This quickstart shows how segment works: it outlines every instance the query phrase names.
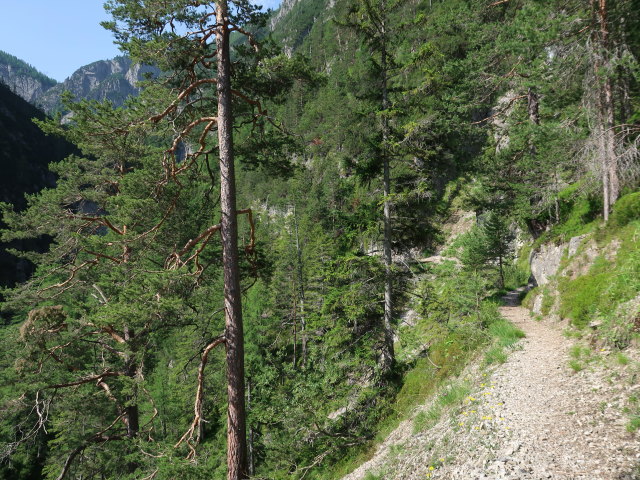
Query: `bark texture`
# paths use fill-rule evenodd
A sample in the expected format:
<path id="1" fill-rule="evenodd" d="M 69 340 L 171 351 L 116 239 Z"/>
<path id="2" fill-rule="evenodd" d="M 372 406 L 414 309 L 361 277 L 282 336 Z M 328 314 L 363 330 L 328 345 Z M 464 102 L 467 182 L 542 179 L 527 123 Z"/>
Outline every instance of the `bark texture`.
<path id="1" fill-rule="evenodd" d="M 221 184 L 221 233 L 223 249 L 224 291 L 226 330 L 225 328 L 228 394 L 228 421 L 227 448 L 228 480 L 239 480 L 248 478 L 246 429 L 244 371 L 244 347 L 239 270 L 238 236 L 233 141 L 233 130 L 231 79 L 229 47 L 229 27 L 227 22 L 228 10 L 226 0 L 221 0 L 216 7 L 216 17 L 218 28 L 216 35 L 217 59 L 218 132 Z"/>

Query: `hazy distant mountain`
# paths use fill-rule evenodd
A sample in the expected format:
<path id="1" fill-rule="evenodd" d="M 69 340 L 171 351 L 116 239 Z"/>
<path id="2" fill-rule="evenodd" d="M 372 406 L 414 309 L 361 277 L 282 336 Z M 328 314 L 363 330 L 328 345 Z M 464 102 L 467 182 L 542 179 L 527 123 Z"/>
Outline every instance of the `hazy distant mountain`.
<path id="1" fill-rule="evenodd" d="M 55 80 L 48 77 L 40 72 L 32 66 L 14 56 L 0 50 L 0 80 L 12 91 L 27 101 L 32 103 L 45 92 L 58 83 Z"/>
<path id="2" fill-rule="evenodd" d="M 138 82 L 145 79 L 145 74 L 156 75 L 160 72 L 156 67 L 136 65 L 127 57 L 120 56 L 110 60 L 101 60 L 82 67 L 77 70 L 63 82 L 56 85 L 49 89 L 37 98 L 35 103 L 49 113 L 61 110 L 60 97 L 64 91 L 70 91 L 76 99 L 110 100 L 115 106 L 121 106 L 127 97 L 139 94 Z"/>

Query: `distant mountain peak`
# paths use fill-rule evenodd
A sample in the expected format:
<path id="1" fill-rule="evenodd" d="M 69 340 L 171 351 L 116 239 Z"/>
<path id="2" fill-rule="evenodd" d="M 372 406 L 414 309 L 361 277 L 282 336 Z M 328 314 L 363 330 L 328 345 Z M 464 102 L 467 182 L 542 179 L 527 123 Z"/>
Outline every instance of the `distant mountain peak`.
<path id="1" fill-rule="evenodd" d="M 150 66 L 135 64 L 127 56 L 119 56 L 109 60 L 100 60 L 81 67 L 63 82 L 54 86 L 36 99 L 36 103 L 47 112 L 55 112 L 61 108 L 60 99 L 63 92 L 70 91 L 76 99 L 89 99 L 101 101 L 108 100 L 116 106 L 121 106 L 127 97 L 138 95 L 140 91 L 138 83 L 145 78 L 145 74 L 149 73 L 156 75 L 160 72 L 157 68 Z"/>

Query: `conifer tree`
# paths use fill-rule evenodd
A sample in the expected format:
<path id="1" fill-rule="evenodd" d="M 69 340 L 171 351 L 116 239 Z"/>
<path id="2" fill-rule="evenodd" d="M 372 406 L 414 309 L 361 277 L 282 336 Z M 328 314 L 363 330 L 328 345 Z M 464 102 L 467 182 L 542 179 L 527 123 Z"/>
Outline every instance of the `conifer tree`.
<path id="1" fill-rule="evenodd" d="M 24 216 L 5 210 L 10 230 L 4 233 L 7 239 L 47 234 L 55 239 L 50 252 L 33 258 L 40 264 L 37 276 L 15 294 L 16 305 L 43 305 L 31 313 L 21 340 L 31 345 L 28 361 L 51 372 L 51 382 L 35 385 L 36 410 L 43 401 L 56 412 L 56 392 L 65 391 L 64 402 L 76 409 L 80 406 L 78 385 L 84 393 L 93 384 L 103 391 L 103 405 L 94 411 L 96 431 L 81 435 L 85 425 L 57 423 L 65 438 L 52 457 L 51 469 L 60 468 L 60 479 L 91 462 L 77 461 L 86 451 L 103 446 L 113 455 L 124 452 L 130 460 L 113 468 L 109 475 L 117 477 L 153 467 L 136 446 L 142 437 L 152 438 L 154 398 L 145 389 L 145 366 L 153 362 L 153 345 L 191 323 L 202 337 L 196 344 L 200 347 L 193 420 L 174 448 L 188 448 L 188 458 L 193 460 L 203 431 L 204 369 L 216 345 L 226 345 L 227 397 L 227 478 L 247 478 L 243 334 L 241 302 L 241 263 L 254 264 L 255 244 L 252 211 L 236 209 L 235 157 L 251 166 L 281 173 L 288 171 L 288 154 L 297 146 L 265 109 L 263 98 L 278 102 L 296 78 L 307 74 L 299 59 L 279 55 L 272 43 L 259 41 L 248 31 L 263 26 L 265 16 L 246 0 L 230 3 L 195 0 L 155 1 L 112 0 L 105 5 L 114 20 L 103 24 L 115 33 L 117 42 L 136 62 L 154 64 L 164 72 L 160 78 L 148 82 L 139 98 L 130 100 L 124 109 L 113 110 L 109 103 L 83 102 L 69 106 L 74 113 L 72 124 L 63 127 L 54 121 L 44 126 L 49 132 L 63 135 L 80 146 L 87 157 L 70 157 L 56 169 L 61 176 L 57 187 L 33 198 Z M 216 335 L 205 318 L 216 317 L 218 272 L 222 272 L 224 333 Z M 246 218 L 248 244 L 241 257 L 238 245 L 238 217 Z M 245 39 L 237 42 L 232 64 L 230 38 L 233 32 Z M 160 443 L 156 456 L 170 455 Z M 41 416 L 36 430 L 48 428 Z M 92 297 L 97 301 L 85 304 L 83 300 Z M 221 252 L 215 237 L 221 235 Z M 219 167 L 209 160 L 219 157 Z M 54 392 L 43 400 L 42 392 Z"/>
<path id="2" fill-rule="evenodd" d="M 393 53 L 401 33 L 395 30 L 391 20 L 393 12 L 398 10 L 402 6 L 402 2 L 386 0 L 358 0 L 352 4 L 343 25 L 356 31 L 371 53 L 371 73 L 374 80 L 373 90 L 368 95 L 376 99 L 379 106 L 375 108 L 378 124 L 377 129 L 379 136 L 375 150 L 377 156 L 374 160 L 382 171 L 383 197 L 383 259 L 385 268 L 384 315 L 385 350 L 382 352 L 384 369 L 389 370 L 395 362 L 392 325 L 394 307 L 392 245 L 391 163 L 392 157 L 391 145 L 393 141 L 390 120 L 392 114 L 390 92 L 391 80 L 398 67 Z"/>

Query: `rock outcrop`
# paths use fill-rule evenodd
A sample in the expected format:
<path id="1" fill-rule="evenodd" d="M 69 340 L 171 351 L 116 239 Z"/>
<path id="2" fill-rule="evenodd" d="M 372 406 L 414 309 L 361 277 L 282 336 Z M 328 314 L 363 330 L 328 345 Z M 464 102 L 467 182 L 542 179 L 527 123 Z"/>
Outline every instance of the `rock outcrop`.
<path id="1" fill-rule="evenodd" d="M 1 51 L 0 52 L 0 82 L 4 84 L 14 93 L 30 103 L 35 103 L 38 98 L 57 83 L 56 81 L 43 75 L 34 68 L 16 57 Z"/>
<path id="2" fill-rule="evenodd" d="M 127 97 L 139 94 L 140 90 L 138 83 L 145 78 L 145 74 L 158 75 L 159 71 L 156 67 L 136 65 L 127 57 L 117 57 L 111 60 L 101 60 L 80 68 L 62 83 L 51 88 L 37 98 L 35 103 L 49 113 L 61 110 L 60 98 L 63 92 L 68 91 L 77 99 L 109 100 L 116 106 L 121 106 Z"/>

